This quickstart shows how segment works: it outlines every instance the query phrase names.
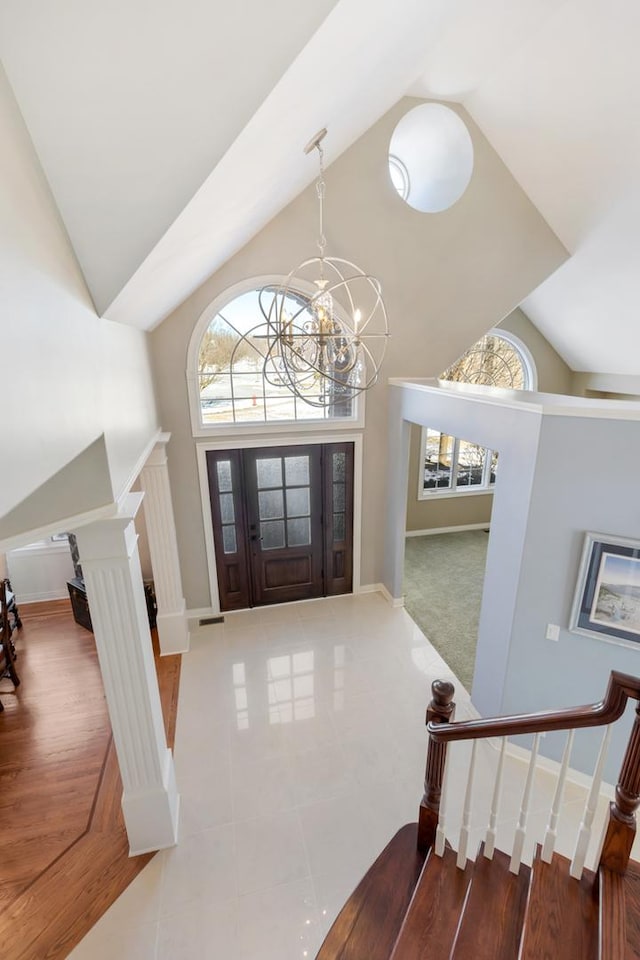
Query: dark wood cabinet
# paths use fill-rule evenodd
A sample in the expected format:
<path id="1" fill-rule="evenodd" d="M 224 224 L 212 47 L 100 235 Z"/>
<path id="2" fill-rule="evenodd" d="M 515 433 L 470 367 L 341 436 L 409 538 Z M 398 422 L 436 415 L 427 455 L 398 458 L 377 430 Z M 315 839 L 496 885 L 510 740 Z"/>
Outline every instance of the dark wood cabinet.
<path id="1" fill-rule="evenodd" d="M 92 632 L 92 625 L 90 611 L 84 581 L 77 577 L 67 582 L 74 620 L 80 625 Z M 145 581 L 144 586 L 149 624 L 152 629 L 156 626 L 157 606 L 153 581 Z"/>
<path id="2" fill-rule="evenodd" d="M 75 622 L 86 628 L 87 630 L 92 631 L 92 625 L 87 596 L 84 582 L 78 578 L 75 578 L 67 583 L 68 590 Z"/>

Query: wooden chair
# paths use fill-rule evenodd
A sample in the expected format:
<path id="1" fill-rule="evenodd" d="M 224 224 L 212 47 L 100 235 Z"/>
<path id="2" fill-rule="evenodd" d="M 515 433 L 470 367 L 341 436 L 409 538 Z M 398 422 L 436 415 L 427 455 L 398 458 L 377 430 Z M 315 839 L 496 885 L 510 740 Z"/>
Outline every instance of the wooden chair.
<path id="1" fill-rule="evenodd" d="M 20 680 L 15 669 L 15 649 L 11 636 L 14 626 L 18 629 L 21 625 L 15 604 L 15 599 L 9 588 L 9 580 L 0 581 L 0 679 L 9 678 L 15 687 L 20 684 Z M 5 708 L 0 700 L 0 712 Z"/>
<path id="2" fill-rule="evenodd" d="M 16 629 L 22 629 L 22 622 L 19 615 L 19 612 L 14 593 L 13 593 L 10 580 L 5 578 L 3 582 L 6 593 L 6 603 L 12 631 Z"/>

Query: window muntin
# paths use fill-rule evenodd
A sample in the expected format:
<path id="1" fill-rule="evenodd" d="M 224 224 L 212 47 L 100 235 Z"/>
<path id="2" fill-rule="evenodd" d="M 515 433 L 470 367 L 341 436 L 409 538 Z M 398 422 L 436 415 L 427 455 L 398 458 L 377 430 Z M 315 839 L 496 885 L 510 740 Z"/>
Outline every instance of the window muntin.
<path id="1" fill-rule="evenodd" d="M 496 480 L 498 453 L 474 443 L 445 434 L 431 428 L 423 428 L 421 443 L 422 457 L 424 465 L 419 487 L 418 498 L 423 499 L 435 496 L 446 496 L 476 493 L 485 493 L 491 490 Z"/>
<path id="2" fill-rule="evenodd" d="M 275 422 L 355 420 L 356 402 L 337 398 L 335 403 L 321 407 L 311 406 L 292 393 L 285 384 L 272 384 L 264 376 L 265 359 L 267 355 L 266 325 L 259 301 L 260 289 L 254 288 L 235 296 L 218 311 L 210 321 L 200 341 L 197 362 L 197 398 L 200 426 L 207 428 L 218 425 Z M 298 315 L 297 324 L 302 325 L 308 301 L 304 293 L 287 295 L 285 302 L 292 316 Z M 307 391 L 310 398 L 320 395 L 321 385 L 310 383 Z"/>
<path id="3" fill-rule="evenodd" d="M 424 454 L 424 475 L 423 490 L 450 489 L 452 482 L 452 470 L 454 454 L 455 438 L 428 428 L 423 433 L 422 449 Z"/>
<path id="4" fill-rule="evenodd" d="M 258 517 L 260 524 L 261 550 L 265 550 L 307 545 L 311 544 L 311 479 L 309 455 L 289 455 L 282 458 L 256 458 L 258 502 Z"/>
<path id="5" fill-rule="evenodd" d="M 466 440 L 447 435 L 431 428 L 424 428 L 422 432 L 418 498 L 423 499 L 434 496 L 448 496 L 490 492 L 497 478 L 498 453 Z M 532 359 L 513 335 L 493 330 L 468 349 L 459 359 L 440 376 L 440 380 L 469 383 L 511 389 L 532 389 L 535 385 L 535 370 Z"/>
<path id="6" fill-rule="evenodd" d="M 389 173 L 392 184 L 399 196 L 406 202 L 410 192 L 410 183 L 409 174 L 406 166 L 400 158 L 390 153 L 388 159 Z"/>
<path id="7" fill-rule="evenodd" d="M 532 378 L 529 360 L 511 338 L 492 331 L 474 344 L 450 367 L 439 376 L 441 380 L 523 390 L 532 388 Z"/>

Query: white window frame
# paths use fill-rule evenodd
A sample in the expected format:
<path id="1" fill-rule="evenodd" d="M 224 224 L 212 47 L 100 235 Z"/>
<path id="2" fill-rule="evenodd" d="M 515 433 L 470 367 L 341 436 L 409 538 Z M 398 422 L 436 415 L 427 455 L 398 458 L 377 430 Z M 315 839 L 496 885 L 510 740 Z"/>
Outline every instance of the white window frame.
<path id="1" fill-rule="evenodd" d="M 469 487 L 456 488 L 460 442 L 462 438 L 454 437 L 454 449 L 452 454 L 451 485 L 447 487 L 424 489 L 424 476 L 427 429 L 442 433 L 435 427 L 421 427 L 418 486 L 418 500 L 441 499 L 464 496 L 472 496 L 492 494 L 496 483 L 490 483 L 491 462 L 494 451 L 488 448 L 484 448 L 487 452 L 485 459 L 482 484 Z M 524 383 L 523 390 L 537 391 L 537 370 L 532 354 L 522 340 L 510 331 L 499 328 L 493 328 L 485 335 L 500 338 L 508 342 L 518 353 L 522 363 L 524 375 Z"/>
<path id="2" fill-rule="evenodd" d="M 198 372 L 198 361 L 201 341 L 211 321 L 231 301 L 244 293 L 267 286 L 278 286 L 287 279 L 281 275 L 270 275 L 249 278 L 226 288 L 209 304 L 200 316 L 191 335 L 187 356 L 186 382 L 193 438 L 243 436 L 267 433 L 289 434 L 299 432 L 323 434 L 327 432 L 339 430 L 363 430 L 365 423 L 365 398 L 363 392 L 353 399 L 353 416 L 321 419 L 273 420 L 205 424 L 201 418 L 200 388 Z M 309 283 L 295 281 L 300 293 L 312 295 L 315 291 Z"/>
<path id="3" fill-rule="evenodd" d="M 472 496 L 492 494 L 496 483 L 490 483 L 491 462 L 494 451 L 487 448 L 484 465 L 482 483 L 464 487 L 456 488 L 459 463 L 459 454 L 461 438 L 454 437 L 454 446 L 452 455 L 451 478 L 451 485 L 447 487 L 424 489 L 424 471 L 427 434 L 428 429 L 442 433 L 434 428 L 421 427 L 419 464 L 420 472 L 418 486 L 418 500 L 442 499 L 463 496 Z"/>
<path id="4" fill-rule="evenodd" d="M 516 335 L 508 330 L 500 328 L 493 328 L 488 331 L 487 336 L 493 336 L 501 338 L 510 343 L 519 354 L 523 364 L 525 374 L 523 390 L 533 391 L 537 391 L 538 385 L 537 370 L 534 358 L 527 345 Z"/>

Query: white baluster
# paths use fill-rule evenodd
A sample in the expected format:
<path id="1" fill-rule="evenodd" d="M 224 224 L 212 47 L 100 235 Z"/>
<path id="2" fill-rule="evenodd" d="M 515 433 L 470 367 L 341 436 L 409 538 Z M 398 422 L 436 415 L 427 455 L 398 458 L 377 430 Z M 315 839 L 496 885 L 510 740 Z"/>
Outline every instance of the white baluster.
<path id="1" fill-rule="evenodd" d="M 612 730 L 612 726 L 608 726 L 603 738 L 593 776 L 591 787 L 580 826 L 574 855 L 570 869 L 570 875 L 576 879 L 581 879 L 591 835 L 591 829 L 595 813 L 602 780 L 603 770 Z"/>
<path id="2" fill-rule="evenodd" d="M 573 728 L 569 732 L 564 750 L 559 774 L 551 809 L 549 822 L 546 830 L 541 857 L 544 862 L 551 863 L 557 837 L 557 826 L 568 769 L 575 731 Z"/>
<path id="3" fill-rule="evenodd" d="M 478 740 L 474 740 L 472 750 L 464 802 L 462 824 L 459 837 L 459 846 L 457 860 L 457 868 L 464 869 L 466 865 L 470 826 L 472 794 L 476 755 Z"/>
<path id="4" fill-rule="evenodd" d="M 448 743 L 443 774 L 439 812 L 438 824 L 436 830 L 434 849 L 435 854 L 441 857 L 444 855 L 446 840 L 446 809 L 450 760 L 453 743 Z"/>
<path id="5" fill-rule="evenodd" d="M 524 790 L 521 805 L 519 818 L 514 839 L 514 844 L 509 869 L 511 873 L 518 874 L 521 862 L 531 797 L 535 773 L 535 768 L 539 745 L 540 736 L 538 732 L 535 736 Z"/>
<path id="6" fill-rule="evenodd" d="M 485 839 L 484 850 L 484 856 L 488 859 L 492 859 L 494 854 L 496 839 L 496 830 L 502 783 L 504 762 L 506 750 L 507 738 L 503 737 L 501 741 L 501 746 L 492 799 L 489 823 Z"/>

